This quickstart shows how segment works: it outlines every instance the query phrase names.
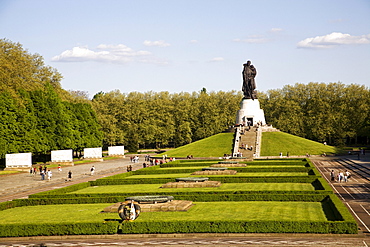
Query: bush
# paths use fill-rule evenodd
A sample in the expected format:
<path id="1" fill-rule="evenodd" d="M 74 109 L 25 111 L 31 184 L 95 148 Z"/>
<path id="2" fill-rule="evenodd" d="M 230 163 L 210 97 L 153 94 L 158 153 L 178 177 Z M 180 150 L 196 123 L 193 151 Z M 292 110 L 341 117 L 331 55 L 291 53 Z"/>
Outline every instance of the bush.
<path id="1" fill-rule="evenodd" d="M 93 235 L 112 234 L 116 234 L 118 229 L 119 221 L 110 221 L 108 222 L 99 222 L 85 223 L 63 224 L 64 223 L 56 224 L 6 224 L 0 225 L 0 237 L 14 237 L 37 236 L 41 236 L 64 235 Z"/>

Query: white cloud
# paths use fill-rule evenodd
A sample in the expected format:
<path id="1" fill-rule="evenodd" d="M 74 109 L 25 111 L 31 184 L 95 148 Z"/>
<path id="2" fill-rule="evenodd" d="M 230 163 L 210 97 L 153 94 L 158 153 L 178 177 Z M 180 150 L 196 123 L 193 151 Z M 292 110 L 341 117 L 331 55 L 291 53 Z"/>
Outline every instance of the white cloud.
<path id="1" fill-rule="evenodd" d="M 317 36 L 313 38 L 308 38 L 301 41 L 297 43 L 297 47 L 300 48 L 329 48 L 340 45 L 353 45 L 366 44 L 370 44 L 370 34 L 366 35 L 356 36 L 352 36 L 349 34 L 345 34 L 338 32 L 334 32 L 332 33 L 327 35 L 321 36 Z"/>
<path id="2" fill-rule="evenodd" d="M 273 28 L 269 31 L 273 33 L 277 33 L 283 31 L 283 29 L 281 28 Z"/>
<path id="3" fill-rule="evenodd" d="M 224 58 L 222 57 L 216 57 L 212 59 L 211 58 L 210 62 L 217 62 L 224 61 Z"/>
<path id="4" fill-rule="evenodd" d="M 232 41 L 237 42 L 242 42 L 252 44 L 260 44 L 269 42 L 270 40 L 264 37 L 249 37 L 251 38 L 243 39 L 235 39 Z"/>
<path id="5" fill-rule="evenodd" d="M 146 46 L 153 46 L 162 47 L 166 47 L 170 46 L 170 44 L 165 42 L 166 41 L 161 40 L 157 41 L 152 41 L 146 40 L 142 43 Z"/>
<path id="6" fill-rule="evenodd" d="M 73 47 L 72 49 L 64 51 L 59 55 L 52 57 L 51 61 L 60 62 L 76 62 L 93 61 L 100 62 L 123 63 L 127 63 L 133 61 L 140 61 L 144 56 L 146 61 L 149 60 L 155 60 L 152 58 L 146 58 L 152 54 L 148 51 L 136 51 L 130 48 L 123 44 L 113 45 L 102 44 L 97 46 L 95 50 L 92 50 L 86 47 Z"/>
<path id="7" fill-rule="evenodd" d="M 192 44 L 198 43 L 198 40 L 190 40 L 190 43 L 194 43 Z"/>

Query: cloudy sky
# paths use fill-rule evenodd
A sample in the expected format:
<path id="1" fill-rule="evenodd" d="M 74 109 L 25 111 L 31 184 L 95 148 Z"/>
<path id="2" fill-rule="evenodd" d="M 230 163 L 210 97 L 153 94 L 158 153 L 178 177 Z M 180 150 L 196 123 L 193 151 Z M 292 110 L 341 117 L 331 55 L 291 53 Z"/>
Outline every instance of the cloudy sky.
<path id="1" fill-rule="evenodd" d="M 256 83 L 258 91 L 281 88 L 288 84 L 316 82 L 342 82 L 346 84 L 354 83 L 370 87 L 370 0 L 211 0 L 5 0 L 0 0 L 0 37 L 21 43 L 30 53 L 37 53 L 44 57 L 45 63 L 57 69 L 63 76 L 62 87 L 69 90 L 89 91 L 90 97 L 100 91 L 106 92 L 117 89 L 125 93 L 133 91 L 145 92 L 150 91 L 188 92 L 199 91 L 204 87 L 209 91 L 221 91 L 241 90 L 242 80 L 241 76 L 242 64 L 250 59 L 257 69 Z"/>

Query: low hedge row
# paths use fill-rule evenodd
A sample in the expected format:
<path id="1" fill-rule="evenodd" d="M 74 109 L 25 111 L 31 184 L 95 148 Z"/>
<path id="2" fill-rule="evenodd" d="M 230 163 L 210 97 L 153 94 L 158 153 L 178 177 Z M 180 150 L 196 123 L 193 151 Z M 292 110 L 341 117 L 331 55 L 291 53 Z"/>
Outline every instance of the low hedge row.
<path id="1" fill-rule="evenodd" d="M 306 160 L 298 160 L 293 162 L 291 161 L 287 162 L 282 160 L 277 160 L 273 162 L 269 160 L 265 160 L 261 161 L 243 162 L 238 162 L 242 164 L 247 164 L 247 166 L 251 166 L 256 165 L 260 166 L 262 165 L 271 166 L 271 165 L 275 166 L 280 165 L 285 166 L 288 164 L 292 166 L 309 166 Z M 219 160 L 215 160 L 211 161 L 203 162 L 196 161 L 188 162 L 178 161 L 165 163 L 160 165 L 161 168 L 179 167 L 200 166 L 208 166 L 212 164 L 219 164 L 217 163 L 221 161 Z"/>
<path id="2" fill-rule="evenodd" d="M 208 193 L 190 194 L 172 193 L 169 195 L 174 196 L 175 200 L 187 200 L 197 202 L 235 201 L 294 201 L 317 202 L 324 200 L 330 193 L 326 193 L 303 193 L 299 194 L 279 193 L 281 194 L 273 193 L 258 193 L 220 193 L 214 194 Z M 19 199 L 17 206 L 49 205 L 62 204 L 80 204 L 103 203 L 116 203 L 125 201 L 125 198 L 129 196 L 136 196 L 147 195 L 147 193 L 110 194 L 105 194 L 104 196 L 100 194 L 92 195 L 81 195 L 74 197 L 69 196 L 65 197 L 56 197 L 24 199 Z M 151 195 L 163 195 L 163 193 L 151 193 Z"/>
<path id="3" fill-rule="evenodd" d="M 311 168 L 303 167 L 280 167 L 282 168 L 274 167 L 259 168 L 247 167 L 231 167 L 233 168 L 229 168 L 229 170 L 234 170 L 238 172 L 305 172 L 309 173 L 313 170 Z M 197 171 L 201 171 L 201 168 L 185 168 L 183 169 L 153 169 L 149 170 L 143 169 L 136 171 L 133 172 L 133 175 L 140 175 L 159 174 L 165 174 L 186 173 L 192 173 Z"/>
<path id="4" fill-rule="evenodd" d="M 272 177 L 234 177 L 236 176 L 230 177 L 213 177 L 209 176 L 209 181 L 219 181 L 222 183 L 307 183 L 308 181 L 312 181 L 319 177 L 313 176 L 298 176 L 284 177 L 280 176 Z M 116 185 L 123 184 L 164 184 L 170 182 L 175 182 L 175 178 L 153 178 L 149 179 L 143 178 L 133 178 L 131 179 L 99 179 L 90 182 L 92 186 Z"/>
<path id="5" fill-rule="evenodd" d="M 320 222 L 302 221 L 251 221 L 243 221 L 228 221 L 186 221 L 164 222 L 153 222 L 148 221 L 144 222 L 137 221 L 131 222 L 124 222 L 120 228 L 119 233 L 126 234 L 158 234 L 181 233 L 261 233 L 310 233 L 333 234 L 353 234 L 357 233 L 357 226 L 355 222 L 335 222 L 324 221 Z"/>
<path id="6" fill-rule="evenodd" d="M 287 183 L 285 182 L 294 183 L 306 183 L 310 182 L 319 177 L 315 176 L 298 176 L 284 177 L 280 176 L 260 177 L 235 177 L 237 176 L 229 177 L 213 176 L 209 176 L 209 181 L 219 181 L 222 183 Z M 175 178 L 152 178 L 148 179 L 144 178 L 134 178 L 132 179 L 100 179 L 90 182 L 92 186 L 117 185 L 124 184 L 164 184 L 168 182 L 175 182 Z"/>
<path id="7" fill-rule="evenodd" d="M 112 234 L 116 234 L 118 230 L 119 222 L 117 221 L 109 221 L 107 222 L 76 223 L 70 224 L 59 223 L 53 224 L 29 224 L 25 223 L 13 224 L 0 224 L 0 237 L 14 237 L 37 236 L 67 235 L 95 235 Z"/>
<path id="8" fill-rule="evenodd" d="M 44 192 L 37 193 L 29 196 L 29 198 L 64 198 L 87 197 L 93 197 L 116 196 L 122 196 L 130 194 L 130 195 L 135 194 L 148 194 L 144 192 L 142 193 L 136 193 L 138 192 L 132 193 L 125 192 L 109 193 L 104 193 L 74 194 L 68 194 L 64 191 L 71 192 L 79 190 L 82 186 L 73 185 L 68 187 Z M 249 193 L 247 194 L 260 193 L 269 194 L 276 193 L 280 194 L 299 193 L 303 194 L 307 193 L 307 194 L 311 193 L 316 194 L 331 194 L 333 193 L 330 186 L 324 179 L 320 178 L 311 179 L 304 181 L 300 180 L 300 183 L 311 183 L 315 189 L 315 191 L 239 191 L 221 192 L 224 193 L 233 193 L 237 194 L 240 193 L 244 194 Z M 171 192 L 174 194 L 200 194 L 204 193 L 208 194 L 211 192 Z M 10 207 L 5 204 L 0 204 L 0 210 L 6 209 Z M 97 181 L 90 181 L 90 186 L 95 186 Z M 159 190 L 157 194 L 163 194 Z M 82 188 L 86 188 L 85 184 Z M 10 204 L 13 202 L 8 202 L 6 203 Z"/>

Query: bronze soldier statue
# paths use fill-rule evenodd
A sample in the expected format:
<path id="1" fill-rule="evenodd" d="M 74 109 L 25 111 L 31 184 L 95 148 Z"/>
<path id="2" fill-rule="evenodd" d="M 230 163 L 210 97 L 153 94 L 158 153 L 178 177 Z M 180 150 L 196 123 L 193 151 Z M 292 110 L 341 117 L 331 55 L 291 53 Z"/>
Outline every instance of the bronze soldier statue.
<path id="1" fill-rule="evenodd" d="M 251 66 L 251 61 L 247 61 L 247 63 L 243 64 L 244 67 L 242 72 L 243 82 L 242 90 L 244 94 L 244 99 L 253 99 L 251 100 L 257 99 L 256 86 L 255 79 L 254 79 L 257 73 L 257 72 L 254 66 L 252 64 Z"/>

